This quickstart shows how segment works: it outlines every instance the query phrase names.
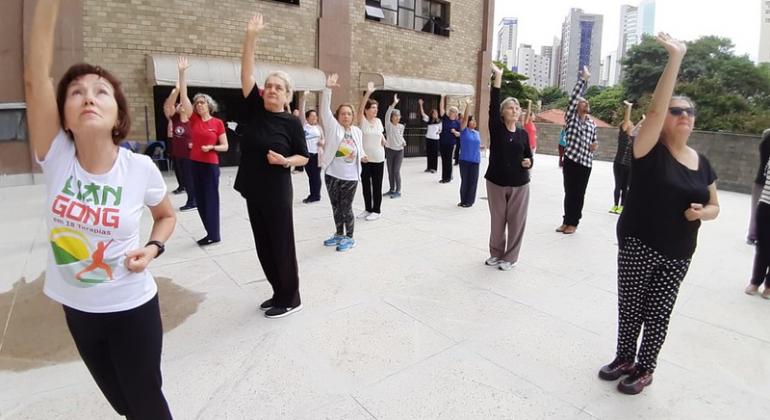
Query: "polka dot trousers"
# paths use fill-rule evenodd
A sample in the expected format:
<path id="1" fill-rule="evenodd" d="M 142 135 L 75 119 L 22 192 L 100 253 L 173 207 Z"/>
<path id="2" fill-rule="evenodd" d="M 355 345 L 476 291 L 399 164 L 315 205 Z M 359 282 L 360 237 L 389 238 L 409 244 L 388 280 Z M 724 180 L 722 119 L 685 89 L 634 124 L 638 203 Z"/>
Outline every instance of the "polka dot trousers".
<path id="1" fill-rule="evenodd" d="M 668 258 L 634 237 L 625 237 L 618 253 L 618 310 L 619 318 L 617 352 L 617 358 L 632 361 L 637 357 L 640 367 L 652 370 L 656 367 L 657 357 L 665 339 L 670 318 L 678 293 L 679 287 L 689 268 L 690 260 Z M 642 327 L 644 327 L 640 348 L 637 356 L 637 343 Z"/>

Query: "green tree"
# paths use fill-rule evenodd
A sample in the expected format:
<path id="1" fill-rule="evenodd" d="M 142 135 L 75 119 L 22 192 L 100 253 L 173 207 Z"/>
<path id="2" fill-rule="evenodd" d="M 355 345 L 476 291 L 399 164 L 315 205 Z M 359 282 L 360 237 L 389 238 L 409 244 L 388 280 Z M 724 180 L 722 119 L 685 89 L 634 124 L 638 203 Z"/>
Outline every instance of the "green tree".
<path id="1" fill-rule="evenodd" d="M 542 102 L 543 107 L 548 109 L 553 108 L 553 104 L 560 100 L 568 98 L 567 94 L 558 87 L 556 86 L 549 86 L 544 88 L 540 94 L 540 98 Z"/>
<path id="2" fill-rule="evenodd" d="M 707 36 L 688 43 L 688 51 L 683 61 L 676 92 L 691 97 L 696 104 L 698 111 L 696 125 L 698 129 L 757 133 L 761 132 L 770 120 L 770 65 L 755 66 L 747 56 L 736 56 L 733 51 L 734 46 L 729 39 L 712 36 Z M 627 99 L 636 102 L 653 92 L 667 59 L 665 51 L 650 37 L 645 37 L 641 43 L 630 50 L 623 62 L 624 77 L 623 81 L 626 91 Z"/>
<path id="3" fill-rule="evenodd" d="M 503 75 L 501 89 L 501 98 L 512 97 L 517 98 L 522 105 L 526 103 L 526 100 L 531 100 L 535 103 L 539 98 L 539 93 L 536 88 L 522 84 L 522 81 L 529 79 L 524 75 L 510 71 L 503 63 L 496 61 L 494 63 L 499 67 L 503 69 Z"/>

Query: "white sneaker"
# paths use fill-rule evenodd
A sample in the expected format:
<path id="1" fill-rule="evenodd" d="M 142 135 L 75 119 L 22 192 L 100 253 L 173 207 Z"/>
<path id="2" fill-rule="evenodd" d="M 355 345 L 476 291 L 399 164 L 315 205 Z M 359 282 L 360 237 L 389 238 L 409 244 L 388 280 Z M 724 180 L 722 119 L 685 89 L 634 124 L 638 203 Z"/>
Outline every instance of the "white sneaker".
<path id="1" fill-rule="evenodd" d="M 509 271 L 514 267 L 516 266 L 518 262 L 513 262 L 513 263 L 505 261 L 501 261 L 498 266 L 499 269 L 503 271 Z"/>
<path id="2" fill-rule="evenodd" d="M 367 211 L 364 211 L 358 215 L 357 218 L 362 219 L 364 219 L 368 217 L 371 213 Z"/>
<path id="3" fill-rule="evenodd" d="M 756 295 L 758 292 L 759 286 L 751 284 L 750 284 L 745 288 L 744 292 L 748 295 Z"/>
<path id="4" fill-rule="evenodd" d="M 373 221 L 377 220 L 381 217 L 380 213 L 377 213 L 373 212 L 371 213 L 365 217 L 365 220 L 369 221 Z"/>
<path id="5" fill-rule="evenodd" d="M 499 264 L 500 264 L 501 260 L 497 257 L 489 257 L 485 262 L 486 265 L 491 266 L 495 266 Z"/>

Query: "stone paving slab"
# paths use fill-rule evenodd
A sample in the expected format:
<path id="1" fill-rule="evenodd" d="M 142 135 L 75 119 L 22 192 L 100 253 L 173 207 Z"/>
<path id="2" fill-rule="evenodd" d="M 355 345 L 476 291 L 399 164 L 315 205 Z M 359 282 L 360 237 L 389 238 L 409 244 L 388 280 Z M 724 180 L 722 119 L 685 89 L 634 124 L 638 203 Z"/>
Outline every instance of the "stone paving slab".
<path id="1" fill-rule="evenodd" d="M 194 243 L 204 233 L 196 212 L 178 213 L 178 226 L 165 255 L 150 267 L 159 281 L 165 327 L 163 364 L 165 392 L 176 418 L 183 419 L 552 419 L 766 419 L 765 399 L 770 386 L 770 302 L 742 294 L 750 273 L 754 250 L 744 243 L 749 201 L 746 195 L 720 191 L 721 215 L 716 221 L 703 223 L 698 250 L 679 296 L 653 385 L 636 397 L 620 395 L 613 386 L 596 378 L 597 367 L 613 358 L 616 322 L 616 216 L 608 213 L 612 190 L 611 164 L 596 161 L 589 186 L 583 220 L 577 234 L 568 236 L 552 232 L 561 221 L 562 181 L 553 156 L 538 155 L 533 172 L 528 223 L 519 265 L 507 273 L 486 266 L 489 218 L 483 178 L 475 207 L 457 208 L 459 176 L 450 185 L 438 184 L 438 176 L 423 173 L 424 159 L 405 159 L 403 198 L 383 200 L 383 218 L 374 222 L 356 221 L 357 248 L 341 254 L 320 244 L 334 229 L 328 199 L 309 205 L 300 204 L 308 189 L 305 173 L 294 175 L 295 226 L 304 310 L 286 319 L 268 320 L 256 307 L 270 292 L 256 257 L 244 202 L 232 188 L 235 168 L 224 168 L 221 176 L 222 244 L 202 249 Z M 80 360 L 60 361 L 54 346 L 71 346 L 60 312 L 39 294 L 48 244 L 42 216 L 43 187 L 35 186 L 0 188 L 0 333 L 0 419 L 116 418 Z M 49 359 L 43 364 L 24 364 L 24 355 Z M 142 225 L 146 236 L 152 220 L 146 212 Z M 353 206 L 357 214 L 363 208 L 359 191 Z M 175 206 L 183 204 L 184 196 L 171 196 Z M 176 186 L 172 176 L 166 176 L 170 189 Z"/>

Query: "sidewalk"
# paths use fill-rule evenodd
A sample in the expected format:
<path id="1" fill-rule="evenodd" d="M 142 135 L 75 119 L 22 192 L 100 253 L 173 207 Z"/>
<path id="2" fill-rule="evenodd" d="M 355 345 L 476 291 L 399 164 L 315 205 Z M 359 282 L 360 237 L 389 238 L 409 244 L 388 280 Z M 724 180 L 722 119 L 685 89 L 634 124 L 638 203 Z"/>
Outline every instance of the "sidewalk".
<path id="1" fill-rule="evenodd" d="M 236 168 L 224 168 L 221 179 L 222 244 L 200 249 L 194 242 L 205 234 L 196 211 L 178 214 L 178 227 L 163 256 L 150 266 L 159 283 L 166 332 L 163 359 L 164 389 L 176 419 L 725 419 L 767 419 L 767 392 L 770 386 L 770 301 L 744 295 L 755 251 L 744 243 L 750 197 L 720 190 L 721 212 L 718 220 L 702 224 L 697 252 L 680 293 L 653 384 L 637 397 L 618 394 L 614 384 L 597 379 L 598 368 L 614 357 L 616 325 L 616 215 L 608 214 L 612 196 L 612 164 L 596 161 L 588 189 L 583 220 L 576 235 L 554 233 L 562 218 L 562 183 L 555 156 L 536 155 L 527 229 L 519 265 L 507 273 L 486 266 L 489 218 L 486 200 L 480 199 L 469 209 L 458 208 L 459 172 L 451 184 L 439 184 L 437 174 L 424 174 L 424 158 L 405 159 L 403 198 L 383 200 L 383 218 L 373 222 L 356 220 L 357 248 L 342 254 L 321 244 L 334 231 L 331 210 L 324 190 L 322 202 L 306 205 L 300 202 L 307 194 L 307 175 L 293 174 L 296 236 L 304 310 L 285 319 L 269 320 L 256 308 L 270 293 L 256 257 L 244 201 L 232 188 Z M 0 188 L 0 332 L 0 419 L 118 419 L 75 353 L 59 307 L 41 295 L 40 288 L 48 244 L 42 221 L 43 186 Z M 357 191 L 354 211 L 362 211 L 361 193 Z M 171 197 L 176 207 L 184 203 L 184 195 Z M 145 213 L 144 232 L 149 232 L 149 213 Z M 172 176 L 166 177 L 170 189 L 177 186 Z M 482 178 L 478 196 L 486 196 Z"/>

